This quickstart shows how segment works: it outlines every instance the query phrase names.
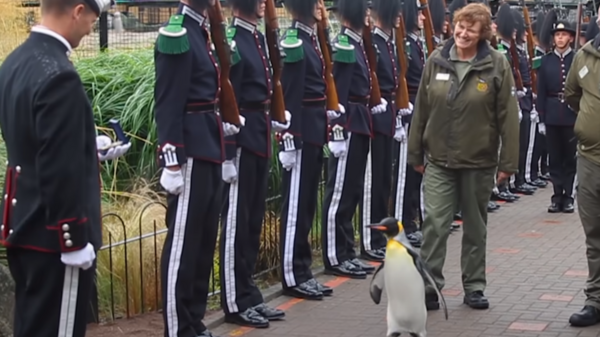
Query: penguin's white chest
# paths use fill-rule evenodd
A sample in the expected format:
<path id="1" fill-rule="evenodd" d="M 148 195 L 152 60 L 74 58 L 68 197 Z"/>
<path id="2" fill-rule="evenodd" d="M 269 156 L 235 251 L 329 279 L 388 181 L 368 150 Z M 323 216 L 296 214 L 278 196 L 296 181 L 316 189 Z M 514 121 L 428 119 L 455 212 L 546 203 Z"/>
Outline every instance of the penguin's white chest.
<path id="1" fill-rule="evenodd" d="M 425 333 L 427 314 L 425 303 L 425 287 L 422 277 L 416 268 L 412 258 L 407 253 L 392 256 L 387 255 L 384 269 L 385 285 L 388 301 L 388 312 L 387 316 L 388 328 L 388 335 L 395 332 L 403 333 L 401 332 Z"/>

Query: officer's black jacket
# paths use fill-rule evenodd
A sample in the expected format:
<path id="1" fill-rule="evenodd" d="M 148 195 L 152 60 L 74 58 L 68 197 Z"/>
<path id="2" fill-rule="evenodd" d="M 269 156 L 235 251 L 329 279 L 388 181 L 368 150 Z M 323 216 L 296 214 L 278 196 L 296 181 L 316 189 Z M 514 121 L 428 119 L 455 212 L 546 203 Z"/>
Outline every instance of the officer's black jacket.
<path id="1" fill-rule="evenodd" d="M 553 50 L 542 57 L 541 65 L 537 70 L 537 110 L 540 116 L 540 122 L 548 125 L 567 126 L 573 126 L 576 120 L 576 116 L 572 109 L 570 109 L 564 99 L 565 80 L 572 64 L 575 53 L 570 49 L 561 56 L 557 51 Z"/>
<path id="2" fill-rule="evenodd" d="M 408 63 L 408 68 L 406 72 L 406 78 L 410 102 L 414 104 L 416 96 L 423 72 L 426 58 L 424 46 L 420 38 L 414 33 L 408 33 L 406 39 L 407 43 Z M 403 116 L 403 123 L 410 123 L 413 115 Z"/>
<path id="3" fill-rule="evenodd" d="M 292 25 L 283 37 L 283 41 L 290 32 L 297 33 L 298 40 L 302 42 L 303 57 L 299 60 L 284 58 L 281 81 L 284 95 L 286 109 L 292 114 L 291 127 L 283 133 L 291 133 L 294 137 L 295 148 L 301 149 L 304 142 L 319 146 L 324 145 L 328 140 L 327 125 L 328 121 L 325 106 L 326 84 L 324 76 L 325 71 L 323 57 L 319 46 L 314 28 L 298 21 L 293 21 Z M 282 44 L 283 49 L 285 54 L 285 48 Z"/>
<path id="4" fill-rule="evenodd" d="M 234 52 L 239 55 L 233 58 L 237 61 L 232 66 L 230 72 L 230 78 L 236 97 L 240 114 L 245 117 L 245 124 L 237 135 L 226 137 L 227 159 L 235 158 L 236 147 L 242 147 L 261 157 L 269 157 L 271 153 L 271 120 L 267 110 L 261 106 L 269 103 L 272 95 L 272 81 L 271 66 L 265 46 L 265 38 L 255 25 L 236 16 L 232 21 L 232 25 L 228 31 L 232 35 L 230 45 L 234 45 Z"/>
<path id="5" fill-rule="evenodd" d="M 519 58 L 519 69 L 524 87 L 528 90 L 524 97 L 519 99 L 520 106 L 523 113 L 532 111 L 533 105 L 533 97 L 532 88 L 531 69 L 530 65 L 529 58 L 525 49 L 521 47 L 517 47 L 518 54 Z"/>
<path id="6" fill-rule="evenodd" d="M 343 26 L 340 34 L 334 40 L 334 46 L 339 43 L 340 35 L 344 35 L 348 37 L 349 44 L 354 47 L 355 59 L 357 61 L 350 63 L 338 62 L 334 56 L 333 69 L 333 75 L 338 93 L 339 102 L 345 107 L 346 113 L 335 119 L 330 122 L 333 125 L 340 125 L 350 132 L 372 136 L 372 116 L 368 104 L 371 88 L 370 70 L 366 54 L 364 50 L 362 36 L 351 29 Z"/>
<path id="7" fill-rule="evenodd" d="M 373 126 L 374 132 L 390 136 L 393 136 L 395 128 L 395 118 L 396 114 L 395 95 L 398 85 L 399 68 L 396 53 L 396 47 L 391 36 L 376 26 L 373 32 L 373 41 L 377 47 L 379 53 L 377 71 L 377 77 L 379 82 L 380 90 L 382 97 L 388 101 L 387 109 L 384 113 L 378 114 L 373 116 Z"/>
<path id="8" fill-rule="evenodd" d="M 40 27 L 34 27 L 28 39 L 8 56 L 0 68 L 0 125 L 6 146 L 8 161 L 2 203 L 2 229 L 0 233 L 0 241 L 7 246 L 47 252 L 66 252 L 79 250 L 91 243 L 99 250 L 101 243 L 100 180 L 94 118 L 91 106 L 79 76 L 68 57 L 70 46 L 66 40 L 55 33 Z"/>
<path id="9" fill-rule="evenodd" d="M 221 117 L 215 111 L 215 106 L 218 102 L 219 84 L 219 68 L 215 57 L 213 53 L 206 24 L 208 19 L 184 4 L 180 4 L 178 14 L 184 14 L 183 26 L 187 31 L 190 48 L 187 52 L 180 54 L 162 54 L 155 47 L 155 70 L 156 74 L 155 93 L 155 117 L 158 134 L 159 150 L 167 144 L 177 147 L 177 154 L 179 165 L 185 163 L 188 157 L 219 163 L 224 162 L 225 154 Z"/>

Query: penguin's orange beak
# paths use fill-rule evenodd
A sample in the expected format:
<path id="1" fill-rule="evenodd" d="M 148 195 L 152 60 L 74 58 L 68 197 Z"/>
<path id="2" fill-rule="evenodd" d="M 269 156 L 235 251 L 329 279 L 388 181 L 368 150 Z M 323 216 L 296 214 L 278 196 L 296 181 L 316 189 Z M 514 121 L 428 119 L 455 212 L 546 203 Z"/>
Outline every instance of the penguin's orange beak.
<path id="1" fill-rule="evenodd" d="M 371 225 L 367 225 L 366 227 L 377 230 L 382 231 L 386 231 L 387 229 L 387 227 L 382 225 L 376 224 L 369 224 Z"/>

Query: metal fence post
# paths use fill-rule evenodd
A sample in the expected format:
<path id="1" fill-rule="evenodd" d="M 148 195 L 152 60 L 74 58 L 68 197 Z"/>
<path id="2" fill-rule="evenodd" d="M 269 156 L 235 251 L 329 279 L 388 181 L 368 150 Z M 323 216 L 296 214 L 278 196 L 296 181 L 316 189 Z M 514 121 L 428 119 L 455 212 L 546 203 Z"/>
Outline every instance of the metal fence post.
<path id="1" fill-rule="evenodd" d="M 105 51 L 108 47 L 108 16 L 107 12 L 103 12 L 100 16 L 99 21 L 99 39 L 100 51 Z"/>

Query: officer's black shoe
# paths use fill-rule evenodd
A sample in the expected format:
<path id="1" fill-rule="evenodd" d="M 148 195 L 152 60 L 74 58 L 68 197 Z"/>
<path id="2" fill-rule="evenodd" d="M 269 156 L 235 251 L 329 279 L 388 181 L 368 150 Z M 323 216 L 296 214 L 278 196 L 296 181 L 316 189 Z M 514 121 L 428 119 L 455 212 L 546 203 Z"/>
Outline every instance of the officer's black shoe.
<path id="1" fill-rule="evenodd" d="M 385 253 L 378 249 L 374 250 L 371 250 L 365 251 L 361 253 L 361 257 L 367 260 L 377 262 L 381 262 L 383 261 L 385 257 Z"/>
<path id="2" fill-rule="evenodd" d="M 325 296 L 331 296 L 333 293 L 333 289 L 320 283 L 315 279 L 314 278 L 306 282 L 317 290 L 317 291 L 322 293 L 324 297 Z"/>
<path id="3" fill-rule="evenodd" d="M 464 298 L 463 303 L 474 309 L 488 309 L 489 307 L 489 301 L 484 295 L 482 291 L 476 291 L 465 295 Z"/>
<path id="4" fill-rule="evenodd" d="M 281 310 L 276 308 L 272 308 L 263 303 L 262 303 L 253 307 L 254 310 L 258 313 L 265 318 L 270 321 L 283 319 L 285 316 L 285 312 Z"/>
<path id="5" fill-rule="evenodd" d="M 539 178 L 530 183 L 531 186 L 542 188 L 546 188 L 548 184 L 547 182 Z"/>
<path id="6" fill-rule="evenodd" d="M 349 260 L 350 264 L 351 263 L 362 269 L 362 270 L 368 274 L 370 274 L 374 273 L 375 269 L 375 267 L 369 264 L 367 264 L 356 258 Z"/>
<path id="7" fill-rule="evenodd" d="M 450 231 L 452 232 L 457 231 L 460 227 L 460 225 L 454 222 L 452 223 L 451 223 L 450 227 Z"/>
<path id="8" fill-rule="evenodd" d="M 348 261 L 345 261 L 335 267 L 325 268 L 324 273 L 330 275 L 345 277 L 356 279 L 366 279 L 367 273 L 361 268 L 355 265 Z"/>
<path id="9" fill-rule="evenodd" d="M 257 328 L 269 328 L 269 320 L 264 317 L 252 308 L 247 308 L 244 312 L 233 314 L 225 314 L 225 322 L 242 326 Z"/>
<path id="10" fill-rule="evenodd" d="M 407 237 L 412 246 L 416 247 L 417 248 L 421 247 L 423 238 L 422 232 L 420 231 L 415 231 L 415 232 L 408 234 L 407 233 Z"/>
<path id="11" fill-rule="evenodd" d="M 219 337 L 216 335 L 212 334 L 212 332 L 211 332 L 207 329 L 205 330 L 199 335 L 196 337 Z"/>
<path id="12" fill-rule="evenodd" d="M 544 173 L 546 174 L 542 174 L 540 177 L 540 179 L 544 180 L 549 181 L 551 178 L 549 173 Z"/>
<path id="13" fill-rule="evenodd" d="M 437 294 L 426 294 L 425 300 L 426 308 L 427 311 L 439 310 L 440 306 L 439 301 Z"/>
<path id="14" fill-rule="evenodd" d="M 499 205 L 493 201 L 489 201 L 487 207 L 487 211 L 489 212 L 493 212 L 499 209 L 500 207 L 500 205 Z"/>
<path id="15" fill-rule="evenodd" d="M 550 206 L 548 208 L 548 213 L 558 213 L 562 211 L 562 205 L 558 203 L 552 202 Z"/>
<path id="16" fill-rule="evenodd" d="M 509 191 L 502 191 L 497 194 L 498 200 L 500 200 L 508 202 L 513 202 L 517 200 L 517 199 L 513 194 L 508 192 Z"/>
<path id="17" fill-rule="evenodd" d="M 458 220 L 462 220 L 462 214 L 460 211 L 454 215 L 454 219 L 455 221 Z"/>
<path id="18" fill-rule="evenodd" d="M 284 294 L 292 297 L 310 300 L 322 300 L 324 295 L 314 284 L 309 281 L 306 281 L 294 287 L 290 288 L 284 288 Z"/>
<path id="19" fill-rule="evenodd" d="M 514 193 L 518 193 L 526 195 L 533 195 L 535 191 L 536 190 L 532 189 L 526 185 L 524 184 L 522 185 L 514 187 L 516 188 L 512 188 L 511 187 L 510 192 Z"/>
<path id="20" fill-rule="evenodd" d="M 600 310 L 592 306 L 585 305 L 582 310 L 578 312 L 571 315 L 569 319 L 569 323 L 573 326 L 580 327 L 585 327 L 594 325 L 600 322 Z"/>
<path id="21" fill-rule="evenodd" d="M 575 209 L 574 208 L 574 203 L 569 201 L 564 204 L 562 212 L 565 213 L 573 213 Z"/>

